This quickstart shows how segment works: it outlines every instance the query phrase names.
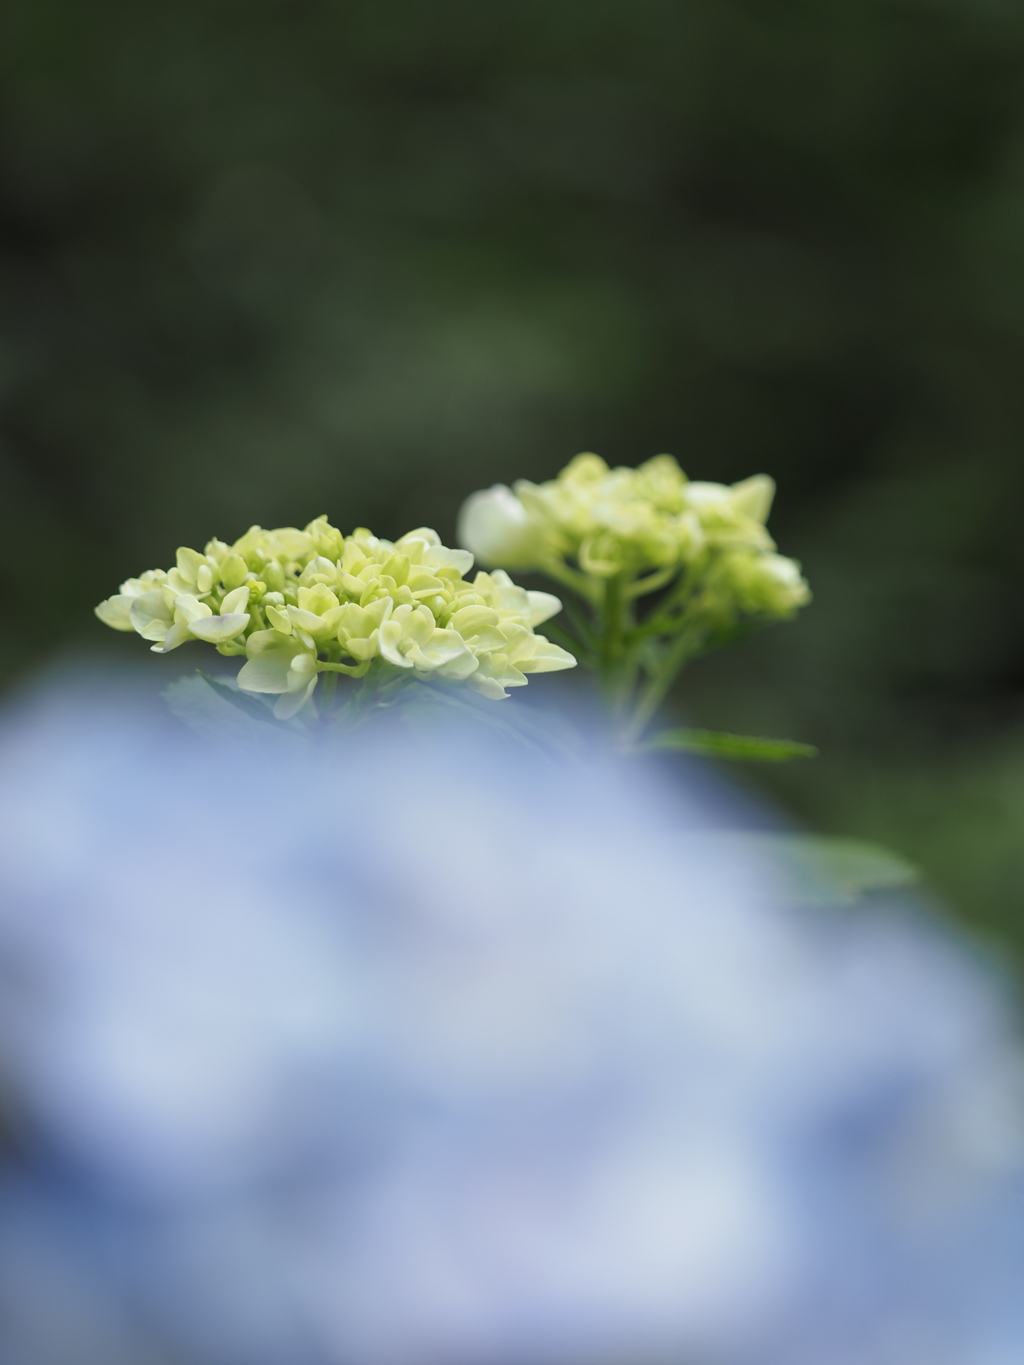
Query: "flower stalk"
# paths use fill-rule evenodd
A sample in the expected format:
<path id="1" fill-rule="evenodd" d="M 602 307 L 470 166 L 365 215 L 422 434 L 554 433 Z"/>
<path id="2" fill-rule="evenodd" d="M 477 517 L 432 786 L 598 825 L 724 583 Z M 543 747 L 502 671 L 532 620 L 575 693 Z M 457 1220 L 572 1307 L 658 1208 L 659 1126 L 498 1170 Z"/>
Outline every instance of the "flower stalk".
<path id="1" fill-rule="evenodd" d="M 625 744 L 641 741 L 681 671 L 693 660 L 733 640 L 757 624 L 790 619 L 811 597 L 797 562 L 779 554 L 765 526 L 774 494 L 774 481 L 761 474 L 731 486 L 690 481 L 671 456 L 659 456 L 634 469 L 611 469 L 595 454 L 577 456 L 555 479 L 538 486 L 522 479 L 511 489 L 500 485 L 471 495 L 460 514 L 459 539 L 481 562 L 546 574 L 570 594 L 557 638 L 596 674 Z"/>

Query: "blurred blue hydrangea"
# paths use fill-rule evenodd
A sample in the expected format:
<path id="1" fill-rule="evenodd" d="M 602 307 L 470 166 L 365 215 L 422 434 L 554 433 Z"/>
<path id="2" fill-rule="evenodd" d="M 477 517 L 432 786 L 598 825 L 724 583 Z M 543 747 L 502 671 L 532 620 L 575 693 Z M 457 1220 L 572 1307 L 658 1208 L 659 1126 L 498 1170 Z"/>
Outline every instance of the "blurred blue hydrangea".
<path id="1" fill-rule="evenodd" d="M 917 909 L 890 903 L 826 912 L 788 904 L 770 859 L 709 833 L 733 817 L 697 773 L 680 780 L 594 752 L 575 764 L 460 729 L 371 728 L 319 751 L 192 735 L 129 694 L 90 698 L 58 690 L 9 714 L 0 739 L 0 1053 L 8 1140 L 0 1186 L 0 1363 L 10 1365 L 560 1365 L 618 1360 L 736 1365 L 1016 1365 L 1024 1356 L 1024 1066 L 1010 1011 L 991 975 Z"/>

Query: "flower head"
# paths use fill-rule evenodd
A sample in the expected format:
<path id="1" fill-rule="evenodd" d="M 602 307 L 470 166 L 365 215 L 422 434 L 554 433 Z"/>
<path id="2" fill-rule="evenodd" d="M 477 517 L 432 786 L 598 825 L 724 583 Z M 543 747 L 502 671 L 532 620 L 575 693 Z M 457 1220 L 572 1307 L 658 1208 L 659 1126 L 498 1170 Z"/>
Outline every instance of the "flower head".
<path id="1" fill-rule="evenodd" d="M 576 558 L 586 572 L 607 578 L 623 570 L 675 564 L 692 545 L 696 528 L 684 498 L 685 476 L 670 456 L 658 457 L 637 469 L 610 469 L 598 455 L 582 454 L 573 459 L 557 478 L 538 486 L 522 479 L 515 484 L 515 492 L 532 522 L 548 526 L 547 539 L 558 545 L 562 553 Z"/>
<path id="2" fill-rule="evenodd" d="M 576 456 L 555 479 L 539 484 L 519 479 L 512 489 L 500 484 L 472 495 L 464 504 L 459 519 L 459 540 L 485 563 L 520 569 L 536 568 L 559 577 L 560 566 L 570 562 L 596 583 L 621 575 L 658 574 L 660 579 L 687 572 L 699 577 L 709 573 L 719 581 L 734 570 L 738 580 L 732 598 L 735 610 L 785 618 L 810 598 L 797 562 L 780 557 L 765 525 L 776 489 L 773 479 L 761 473 L 733 485 L 689 480 L 672 456 L 660 454 L 636 468 L 610 468 L 598 455 L 587 453 Z M 768 591 L 771 582 L 780 582 L 785 579 L 789 591 Z M 762 581 L 763 591 L 747 590 L 754 578 Z"/>
<path id="3" fill-rule="evenodd" d="M 506 687 L 526 685 L 526 674 L 573 667 L 573 656 L 533 630 L 562 608 L 553 594 L 521 590 L 503 571 L 466 578 L 474 560 L 470 551 L 445 548 L 432 528 L 418 528 L 392 544 L 360 527 L 347 538 L 321 516 L 303 529 L 253 527 L 232 546 L 212 539 L 202 553 L 183 546 L 170 571 L 152 570 L 121 585 L 120 593 L 97 606 L 96 615 L 114 629 L 135 630 L 163 654 L 194 638 L 214 644 L 221 653 L 247 657 L 237 679 L 242 690 L 278 695 L 274 714 L 286 720 L 310 700 L 322 671 L 419 676 L 467 683 L 489 698 L 507 697 Z"/>
<path id="4" fill-rule="evenodd" d="M 634 468 L 611 468 L 595 453 L 583 453 L 573 459 L 555 478 L 539 484 L 519 479 L 511 489 L 501 484 L 474 494 L 464 503 L 458 525 L 460 542 L 487 564 L 540 571 L 580 596 L 582 610 L 569 613 L 582 661 L 599 673 L 607 700 L 623 721 L 623 734 L 632 739 L 643 731 L 680 670 L 692 659 L 731 640 L 747 625 L 792 617 L 811 597 L 798 563 L 779 554 L 766 526 L 775 491 L 774 480 L 762 473 L 731 485 L 689 480 L 671 455 L 659 455 Z M 514 669 L 518 659 L 506 651 L 504 658 Z"/>

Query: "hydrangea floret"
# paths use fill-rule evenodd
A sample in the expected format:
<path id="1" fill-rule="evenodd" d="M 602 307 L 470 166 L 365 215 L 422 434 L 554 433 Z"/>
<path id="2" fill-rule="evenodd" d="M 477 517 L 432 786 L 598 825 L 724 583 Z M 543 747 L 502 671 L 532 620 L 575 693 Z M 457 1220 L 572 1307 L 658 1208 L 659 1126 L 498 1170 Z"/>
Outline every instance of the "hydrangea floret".
<path id="1" fill-rule="evenodd" d="M 789 619 L 811 598 L 798 562 L 779 554 L 766 526 L 775 491 L 774 481 L 762 473 L 732 485 L 689 480 L 672 456 L 660 455 L 635 468 L 610 468 L 601 457 L 587 452 L 574 458 L 556 478 L 538 485 L 527 480 L 475 492 L 464 504 L 459 517 L 458 541 L 485 564 L 544 573 L 578 597 L 578 606 L 566 605 L 572 630 L 558 630 L 559 638 L 599 674 L 629 738 L 642 735 L 680 669 L 692 659 L 726 643 L 756 624 Z"/>
<path id="2" fill-rule="evenodd" d="M 472 552 L 444 547 L 435 531 L 419 527 L 392 544 L 360 527 L 347 537 L 320 516 L 305 528 L 251 529 L 232 545 L 212 539 L 202 553 L 182 546 L 171 570 L 151 570 L 122 584 L 119 593 L 98 605 L 96 615 L 111 628 L 141 634 L 155 652 L 166 653 L 193 639 L 213 644 L 221 654 L 246 658 L 236 679 L 240 690 L 277 696 L 274 715 L 289 720 L 310 701 L 322 674 L 331 693 L 339 675 L 362 678 L 379 690 L 407 677 L 465 684 L 492 700 L 508 696 L 507 688 L 526 685 L 528 674 L 572 668 L 576 657 L 533 629 L 561 610 L 560 598 L 548 592 L 523 590 L 502 569 L 466 577 L 473 565 Z"/>

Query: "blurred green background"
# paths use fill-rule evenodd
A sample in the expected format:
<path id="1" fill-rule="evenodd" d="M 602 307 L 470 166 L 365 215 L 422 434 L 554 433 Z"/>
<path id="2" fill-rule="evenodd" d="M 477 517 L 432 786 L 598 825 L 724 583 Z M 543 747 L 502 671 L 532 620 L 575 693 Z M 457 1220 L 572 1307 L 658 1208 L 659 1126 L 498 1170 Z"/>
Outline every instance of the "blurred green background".
<path id="1" fill-rule="evenodd" d="M 175 0 L 153 8 L 122 0 L 7 0 L 0 13 L 0 553 L 7 588 L 0 665 L 8 686 L 51 659 L 101 653 L 138 660 L 142 643 L 102 629 L 90 609 L 131 572 L 172 562 L 175 546 L 328 513 L 345 531 L 360 523 L 391 536 L 426 521 L 451 540 L 460 499 L 492 481 L 549 477 L 582 448 L 628 465 L 667 450 L 696 478 L 731 480 L 765 469 L 780 481 L 772 527 L 783 551 L 802 559 L 817 599 L 796 625 L 777 628 L 691 670 L 675 704 L 696 723 L 816 741 L 821 760 L 751 775 L 818 828 L 879 838 L 919 861 L 956 911 L 1024 953 L 1024 7 L 995 0 L 815 0 L 779 4 L 722 0 Z M 181 653 L 152 667 L 177 673 L 198 661 Z"/>

